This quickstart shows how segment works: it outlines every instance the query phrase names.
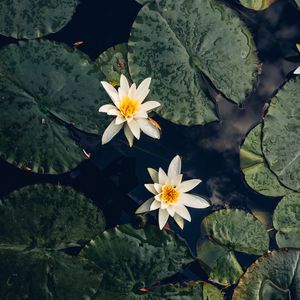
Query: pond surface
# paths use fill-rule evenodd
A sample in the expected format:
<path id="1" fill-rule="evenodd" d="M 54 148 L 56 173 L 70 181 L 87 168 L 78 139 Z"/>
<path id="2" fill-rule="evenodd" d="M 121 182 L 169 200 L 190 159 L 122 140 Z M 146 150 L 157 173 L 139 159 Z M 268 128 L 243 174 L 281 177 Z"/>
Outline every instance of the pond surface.
<path id="1" fill-rule="evenodd" d="M 204 210 L 189 209 L 192 215 L 192 222 L 186 224 L 182 232 L 170 219 L 169 226 L 187 240 L 191 250 L 195 252 L 197 242 L 200 236 L 200 224 L 202 219 L 216 208 L 228 207 L 272 213 L 279 199 L 261 196 L 247 186 L 240 169 L 239 152 L 240 146 L 249 130 L 261 121 L 269 101 L 278 89 L 289 77 L 298 64 L 296 59 L 290 60 L 286 58 L 297 56 L 295 44 L 300 42 L 300 13 L 291 1 L 280 0 L 264 12 L 253 12 L 236 5 L 233 1 L 228 1 L 233 8 L 238 9 L 242 18 L 253 33 L 258 50 L 262 71 L 255 90 L 249 95 L 243 105 L 239 107 L 214 91 L 215 101 L 217 102 L 220 121 L 203 126 L 184 127 L 173 124 L 155 115 L 155 119 L 163 129 L 161 138 L 158 142 L 144 136 L 139 141 L 135 141 L 134 147 L 130 149 L 121 135 L 107 145 L 100 147 L 98 137 L 76 133 L 78 138 L 86 146 L 85 150 L 92 153 L 91 159 L 69 173 L 57 176 L 31 174 L 0 160 L 0 193 L 1 197 L 18 188 L 35 183 L 59 183 L 71 186 L 87 195 L 99 207 L 104 211 L 108 228 L 121 224 L 135 221 L 134 210 L 150 196 L 142 185 L 151 181 L 146 170 L 149 167 L 166 169 L 171 159 L 178 153 L 183 159 L 183 171 L 186 178 L 199 178 L 203 181 L 194 191 L 212 202 L 212 207 Z M 73 19 L 63 30 L 46 38 L 73 46 L 77 41 L 84 42 L 77 47 L 94 59 L 107 48 L 128 40 L 132 24 L 141 6 L 132 0 L 98 1 L 86 0 L 80 4 Z M 183 275 L 192 278 L 206 278 L 196 265 Z M 0 37 L 0 47 L 15 41 L 12 39 Z M 252 257 L 240 257 L 246 268 L 252 261 Z M 149 217 L 150 222 L 157 223 L 156 213 Z"/>

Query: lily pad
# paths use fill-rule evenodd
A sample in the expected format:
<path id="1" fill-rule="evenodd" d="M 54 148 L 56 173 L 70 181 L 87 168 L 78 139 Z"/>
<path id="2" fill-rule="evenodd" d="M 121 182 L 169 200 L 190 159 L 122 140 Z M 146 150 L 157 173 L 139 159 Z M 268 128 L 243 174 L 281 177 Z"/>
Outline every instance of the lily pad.
<path id="1" fill-rule="evenodd" d="M 155 0 L 136 0 L 136 2 L 142 5 L 144 5 L 151 2 L 155 2 Z"/>
<path id="2" fill-rule="evenodd" d="M 244 7 L 255 10 L 264 10 L 266 9 L 275 2 L 278 0 L 240 0 L 240 2 Z"/>
<path id="3" fill-rule="evenodd" d="M 298 5 L 299 9 L 300 7 L 300 0 L 295 0 L 297 5 Z"/>
<path id="4" fill-rule="evenodd" d="M 273 218 L 273 222 L 274 228 L 278 231 L 276 234 L 276 239 L 278 246 L 282 248 L 285 247 L 291 247 L 300 248 L 300 193 L 292 193 L 285 196 L 279 203 L 276 208 L 274 212 Z"/>
<path id="5" fill-rule="evenodd" d="M 107 81 L 114 86 L 118 86 L 120 81 L 121 74 L 125 75 L 128 80 L 130 77 L 128 66 L 128 47 L 126 43 L 122 43 L 110 48 L 104 52 L 97 58 L 96 63 L 102 72 L 105 76 Z"/>
<path id="6" fill-rule="evenodd" d="M 101 273 L 95 264 L 83 258 L 73 257 L 57 252 L 56 253 L 37 250 L 23 251 L 13 248 L 0 248 L 0 298 L 7 300 L 36 299 L 54 299 L 61 300 L 66 299 L 79 300 L 90 299 L 96 292 L 101 280 Z"/>
<path id="7" fill-rule="evenodd" d="M 300 291 L 299 287 L 300 281 L 300 268 L 299 264 L 300 258 L 300 251 L 298 250 L 288 249 L 290 250 L 284 250 L 274 251 L 267 255 L 260 258 L 249 267 L 247 271 L 240 280 L 238 285 L 235 289 L 232 300 L 251 300 L 255 299 L 260 300 L 271 300 L 275 299 L 282 300 L 300 300 Z"/>
<path id="8" fill-rule="evenodd" d="M 104 80 L 104 75 L 91 63 L 88 57 L 78 51 L 57 43 L 46 41 L 29 41 L 11 45 L 0 50 L 0 106 L 1 114 L 0 133 L 1 137 L 0 144 L 0 157 L 20 167 L 25 167 L 39 173 L 60 173 L 65 172 L 75 167 L 86 158 L 71 134 L 69 129 L 71 125 L 88 133 L 101 134 L 110 120 L 98 113 L 99 107 L 106 102 L 107 97 L 104 90 L 100 85 L 100 80 Z"/>
<path id="9" fill-rule="evenodd" d="M 214 212 L 202 220 L 202 233 L 219 244 L 227 247 L 232 250 L 257 255 L 265 253 L 269 248 L 269 238 L 268 233 L 264 225 L 256 219 L 253 215 L 242 210 L 234 209 L 225 209 Z"/>
<path id="10" fill-rule="evenodd" d="M 83 249 L 80 255 L 96 263 L 105 273 L 99 290 L 95 299 L 107 300 L 114 299 L 147 299 L 147 293 L 141 293 L 141 291 L 150 289 L 157 284 L 163 279 L 172 276 L 181 270 L 183 266 L 189 263 L 193 260 L 189 251 L 184 241 L 176 237 L 173 233 L 159 230 L 156 226 L 148 225 L 141 229 L 135 229 L 128 225 L 123 225 L 112 229 L 108 230 L 92 241 Z"/>
<path id="11" fill-rule="evenodd" d="M 88 241 L 104 230 L 105 226 L 104 218 L 101 212 L 83 195 L 77 192 L 71 188 L 54 185 L 33 185 L 21 189 L 10 194 L 6 197 L 0 200 L 0 244 L 5 245 L 14 245 L 24 249 L 29 248 L 44 248 L 61 249 L 69 247 L 83 246 Z"/>
<path id="12" fill-rule="evenodd" d="M 211 241 L 207 240 L 203 240 L 197 247 L 197 256 L 199 260 L 201 265 L 211 280 L 221 285 L 229 286 L 237 282 L 243 273 L 243 270 L 236 258 L 233 252 L 222 246 Z"/>
<path id="13" fill-rule="evenodd" d="M 299 76 L 292 79 L 287 83 L 283 87 L 272 100 L 267 113 L 264 119 L 262 144 L 263 152 L 270 168 L 277 176 L 278 179 L 287 187 L 295 191 L 300 191 L 300 138 L 300 118 L 299 120 L 300 106 L 299 98 L 300 90 L 300 78 Z"/>
<path id="14" fill-rule="evenodd" d="M 279 181 L 276 176 L 269 168 L 265 159 L 263 155 L 261 143 L 262 135 L 262 126 L 263 125 L 259 124 L 250 131 L 241 147 L 240 152 L 240 156 L 241 168 L 244 175 L 246 181 L 249 186 L 257 192 L 263 195 L 276 197 L 285 195 L 289 190 L 282 185 Z"/>
<path id="15" fill-rule="evenodd" d="M 24 0 L 20 1 L 2 0 L 0 3 L 0 34 L 20 39 L 28 39 L 39 38 L 45 35 L 56 32 L 63 28 L 71 19 L 80 0 Z"/>
<path id="16" fill-rule="evenodd" d="M 160 102 L 161 106 L 157 111 L 163 117 L 175 123 L 186 125 L 200 125 L 217 120 L 216 107 L 208 91 L 210 87 L 209 81 L 227 97 L 240 104 L 252 89 L 258 73 L 258 60 L 254 43 L 250 32 L 240 19 L 238 14 L 220 1 L 212 0 L 189 1 L 185 0 L 157 0 L 142 7 L 133 25 L 129 42 L 129 53 L 128 57 L 130 73 L 134 81 L 138 82 L 147 77 L 152 77 L 151 93 L 149 97 Z"/>

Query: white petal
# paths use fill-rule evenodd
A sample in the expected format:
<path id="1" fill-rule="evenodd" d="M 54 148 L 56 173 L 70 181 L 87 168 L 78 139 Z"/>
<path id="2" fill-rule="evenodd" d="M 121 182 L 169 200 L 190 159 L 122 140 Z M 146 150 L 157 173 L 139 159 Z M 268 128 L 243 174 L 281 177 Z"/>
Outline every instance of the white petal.
<path id="1" fill-rule="evenodd" d="M 157 192 L 154 186 L 154 184 L 146 184 L 144 185 L 146 189 L 150 192 L 155 195 L 157 195 Z"/>
<path id="2" fill-rule="evenodd" d="M 129 127 L 129 128 L 135 137 L 135 138 L 139 140 L 140 136 L 140 129 L 139 124 L 135 121 L 137 120 L 132 119 L 132 121 L 131 122 L 127 122 L 127 123 Z"/>
<path id="3" fill-rule="evenodd" d="M 138 87 L 136 93 L 136 99 L 140 101 L 141 104 L 143 101 L 147 96 L 150 90 L 149 89 L 151 82 L 151 78 L 149 77 L 142 81 L 140 85 Z"/>
<path id="4" fill-rule="evenodd" d="M 126 97 L 128 93 L 120 87 L 118 89 L 118 95 L 121 102 L 125 96 Z"/>
<path id="5" fill-rule="evenodd" d="M 116 108 L 114 105 L 110 104 L 106 104 L 104 105 L 99 108 L 99 112 L 107 113 L 109 111 Z"/>
<path id="6" fill-rule="evenodd" d="M 120 115 L 120 111 L 115 107 L 114 108 L 108 111 L 107 114 L 109 115 L 116 116 Z"/>
<path id="7" fill-rule="evenodd" d="M 168 177 L 172 178 L 180 174 L 181 170 L 181 157 L 180 159 L 179 155 L 176 155 L 171 162 L 168 169 Z"/>
<path id="8" fill-rule="evenodd" d="M 167 210 L 165 209 L 159 209 L 159 226 L 161 230 L 162 230 L 165 225 L 166 224 L 169 217 L 169 214 Z"/>
<path id="9" fill-rule="evenodd" d="M 136 85 L 137 84 L 133 83 L 130 88 L 128 93 L 128 97 L 131 99 L 135 99 L 136 91 Z"/>
<path id="10" fill-rule="evenodd" d="M 121 129 L 123 125 L 123 124 L 116 125 L 115 122 L 115 118 L 109 125 L 104 132 L 102 138 L 102 144 L 105 144 L 109 142 Z"/>
<path id="11" fill-rule="evenodd" d="M 157 193 L 161 193 L 162 187 L 162 185 L 158 183 L 154 183 L 154 186 L 157 192 Z"/>
<path id="12" fill-rule="evenodd" d="M 183 175 L 181 174 L 174 176 L 173 178 L 169 179 L 169 183 L 172 185 L 177 187 L 178 186 L 179 186 L 182 180 Z"/>
<path id="13" fill-rule="evenodd" d="M 132 147 L 133 146 L 134 136 L 129 128 L 127 124 L 125 124 L 124 128 L 124 132 L 125 136 L 127 139 L 130 147 Z"/>
<path id="14" fill-rule="evenodd" d="M 150 207 L 152 203 L 154 200 L 154 198 L 151 198 L 149 199 L 142 204 L 136 211 L 135 213 L 138 214 L 144 213 L 150 211 Z"/>
<path id="15" fill-rule="evenodd" d="M 120 88 L 125 92 L 123 93 L 128 94 L 129 90 L 129 84 L 127 79 L 125 75 L 124 77 L 123 73 L 120 78 Z"/>
<path id="16" fill-rule="evenodd" d="M 183 206 L 175 206 L 176 212 L 177 214 L 183 218 L 188 221 L 191 221 L 191 217 L 190 214 L 185 206 L 181 205 Z"/>
<path id="17" fill-rule="evenodd" d="M 159 168 L 158 176 L 159 180 L 159 184 L 164 185 L 165 185 L 168 179 L 168 177 L 162 168 Z"/>
<path id="18" fill-rule="evenodd" d="M 114 87 L 110 84 L 104 81 L 101 81 L 102 86 L 103 86 L 107 93 L 110 97 L 111 99 L 115 104 L 119 102 L 120 100 L 118 93 Z"/>
<path id="19" fill-rule="evenodd" d="M 154 109 L 155 108 L 159 107 L 161 104 L 159 102 L 155 101 L 148 101 L 144 103 L 141 106 L 141 110 L 145 111 L 149 111 Z"/>
<path id="20" fill-rule="evenodd" d="M 210 205 L 207 200 L 204 199 L 198 196 L 190 194 L 183 194 L 185 193 L 181 194 L 180 199 L 181 200 L 183 205 L 194 208 L 206 208 L 210 206 Z"/>
<path id="21" fill-rule="evenodd" d="M 300 67 L 298 67 L 294 72 L 294 74 L 300 75 Z"/>
<path id="22" fill-rule="evenodd" d="M 201 183 L 202 181 L 198 179 L 193 179 L 191 180 L 183 181 L 179 186 L 179 190 L 184 193 L 185 192 L 187 192 L 191 190 Z"/>
<path id="23" fill-rule="evenodd" d="M 171 205 L 168 205 L 167 208 L 168 213 L 173 217 L 175 213 L 175 207 Z"/>
<path id="24" fill-rule="evenodd" d="M 141 111 L 137 113 L 134 115 L 135 120 L 136 119 L 145 118 L 143 119 L 148 118 L 148 114 L 144 111 Z"/>
<path id="25" fill-rule="evenodd" d="M 123 116 L 117 116 L 117 119 L 116 117 L 115 121 L 117 125 L 120 124 L 124 123 L 126 120 Z"/>
<path id="26" fill-rule="evenodd" d="M 177 214 L 175 213 L 174 217 L 173 217 L 178 226 L 182 229 L 184 228 L 184 219 Z"/>
<path id="27" fill-rule="evenodd" d="M 137 121 L 142 131 L 143 132 L 147 135 L 153 138 L 158 139 L 160 138 L 160 132 L 158 128 L 157 128 L 153 125 L 151 123 L 148 119 L 139 119 L 135 120 Z"/>
<path id="28" fill-rule="evenodd" d="M 158 182 L 158 171 L 152 168 L 148 168 L 147 170 L 153 182 L 156 183 Z"/>
<path id="29" fill-rule="evenodd" d="M 150 207 L 150 211 L 152 211 L 160 208 L 161 206 L 161 202 L 156 200 L 154 200 L 151 205 Z"/>

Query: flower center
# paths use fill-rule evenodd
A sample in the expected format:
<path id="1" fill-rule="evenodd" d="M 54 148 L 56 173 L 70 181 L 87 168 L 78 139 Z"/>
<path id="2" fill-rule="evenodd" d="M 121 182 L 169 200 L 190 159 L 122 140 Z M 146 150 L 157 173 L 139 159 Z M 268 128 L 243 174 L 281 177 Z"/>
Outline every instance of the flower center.
<path id="1" fill-rule="evenodd" d="M 124 117 L 129 117 L 133 116 L 136 112 L 139 105 L 139 101 L 138 100 L 134 100 L 130 98 L 127 96 L 125 96 L 122 100 L 119 105 L 119 109 Z"/>
<path id="2" fill-rule="evenodd" d="M 161 199 L 164 203 L 169 204 L 173 204 L 177 202 L 179 197 L 179 193 L 177 189 L 170 185 L 166 185 L 162 187 Z"/>

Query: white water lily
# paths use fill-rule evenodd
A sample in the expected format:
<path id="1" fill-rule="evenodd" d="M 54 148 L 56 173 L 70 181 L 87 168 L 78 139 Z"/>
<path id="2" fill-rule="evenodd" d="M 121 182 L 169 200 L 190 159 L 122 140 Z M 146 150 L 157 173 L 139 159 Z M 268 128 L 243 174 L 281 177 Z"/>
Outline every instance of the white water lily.
<path id="1" fill-rule="evenodd" d="M 300 75 L 300 67 L 298 67 L 294 72 L 294 74 L 299 75 Z"/>
<path id="2" fill-rule="evenodd" d="M 168 169 L 168 173 L 166 174 L 163 169 L 159 168 L 159 171 L 149 168 L 148 171 L 154 183 L 152 184 L 145 184 L 146 189 L 154 195 L 139 207 L 135 213 L 138 214 L 159 209 L 159 213 L 158 217 L 160 230 L 164 227 L 168 220 L 169 216 L 172 216 L 182 230 L 184 226 L 184 220 L 191 221 L 191 217 L 189 212 L 186 207 L 199 208 L 207 208 L 210 204 L 204 199 L 196 195 L 190 194 L 187 193 L 201 183 L 201 180 L 197 179 L 182 181 L 181 166 L 181 159 L 178 155 L 173 158 Z"/>
<path id="3" fill-rule="evenodd" d="M 146 78 L 136 89 L 136 85 L 134 82 L 130 87 L 127 78 L 123 75 L 120 76 L 120 86 L 117 91 L 112 85 L 104 81 L 100 82 L 112 100 L 113 104 L 107 104 L 100 107 L 99 112 L 103 112 L 116 117 L 105 130 L 102 137 L 102 144 L 107 144 L 124 126 L 124 133 L 130 145 L 132 147 L 134 138 L 139 139 L 141 131 L 152 138 L 159 139 L 160 137 L 160 130 L 155 126 L 151 122 L 148 118 L 148 112 L 161 105 L 156 101 L 148 101 L 144 103 L 143 102 L 149 93 L 149 89 L 151 81 L 151 78 Z"/>

